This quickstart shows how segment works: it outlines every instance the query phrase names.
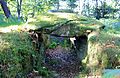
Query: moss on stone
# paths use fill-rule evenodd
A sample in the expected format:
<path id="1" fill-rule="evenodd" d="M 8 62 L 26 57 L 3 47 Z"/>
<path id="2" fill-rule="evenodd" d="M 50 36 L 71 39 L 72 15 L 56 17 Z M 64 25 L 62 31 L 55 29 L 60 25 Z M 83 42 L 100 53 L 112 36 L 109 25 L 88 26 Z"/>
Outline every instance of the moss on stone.
<path id="1" fill-rule="evenodd" d="M 106 68 L 115 68 L 120 65 L 120 55 L 119 57 L 120 53 L 120 46 L 117 44 L 120 44 L 120 40 L 119 42 L 120 37 L 119 36 L 114 34 L 115 35 L 111 34 L 113 35 L 104 32 L 103 30 L 102 33 L 101 31 L 98 35 L 94 35 L 89 38 L 88 45 L 88 52 L 87 59 L 88 59 L 86 63 L 87 63 L 88 67 L 95 67 L 97 66 L 99 68 L 103 68 L 101 69 Z"/>
<path id="2" fill-rule="evenodd" d="M 96 30 L 105 25 L 103 25 L 103 24 L 99 22 L 94 19 L 83 16 L 79 16 L 75 14 L 71 13 L 50 13 L 46 14 L 38 15 L 35 19 L 37 20 L 30 22 L 27 23 L 29 24 L 33 24 L 38 28 L 46 28 L 50 30 L 51 30 L 61 25 L 62 25 L 64 26 L 62 26 L 58 29 L 55 31 L 53 32 L 58 35 L 63 35 L 67 36 L 68 35 L 70 36 L 81 35 L 87 31 L 85 30 Z M 70 22 L 66 23 L 67 20 L 68 21 L 71 20 Z M 65 23 L 67 24 L 63 25 Z"/>

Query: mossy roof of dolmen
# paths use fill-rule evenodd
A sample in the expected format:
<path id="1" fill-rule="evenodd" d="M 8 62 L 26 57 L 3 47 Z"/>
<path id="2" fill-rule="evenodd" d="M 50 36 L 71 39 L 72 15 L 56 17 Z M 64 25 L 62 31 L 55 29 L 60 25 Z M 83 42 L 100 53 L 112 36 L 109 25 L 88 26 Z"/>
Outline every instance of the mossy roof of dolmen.
<path id="1" fill-rule="evenodd" d="M 68 13 L 49 13 L 45 14 L 41 14 L 36 17 L 35 16 L 35 20 L 31 22 L 31 21 L 27 23 L 29 24 L 33 24 L 39 27 L 45 27 L 43 26 L 50 27 L 48 26 L 52 27 L 50 26 L 55 26 L 55 24 L 59 23 L 63 23 L 69 20 L 73 20 L 74 22 L 75 23 L 80 26 L 103 26 L 103 24 L 94 19 L 88 17 L 82 16 L 76 15 L 78 14 Z"/>
<path id="2" fill-rule="evenodd" d="M 28 24 L 33 24 L 38 28 L 42 28 L 53 29 L 58 26 L 65 23 L 67 21 L 71 20 L 70 22 L 61 27 L 56 31 L 52 32 L 55 34 L 59 35 L 63 35 L 68 36 L 68 35 L 70 36 L 74 36 L 75 34 L 80 35 L 84 33 L 84 31 L 89 30 L 95 30 L 99 28 L 100 27 L 104 26 L 103 24 L 94 19 L 83 16 L 80 16 L 76 14 L 70 13 L 48 13 L 46 14 L 42 14 L 37 16 L 35 21 L 31 22 L 28 22 Z"/>

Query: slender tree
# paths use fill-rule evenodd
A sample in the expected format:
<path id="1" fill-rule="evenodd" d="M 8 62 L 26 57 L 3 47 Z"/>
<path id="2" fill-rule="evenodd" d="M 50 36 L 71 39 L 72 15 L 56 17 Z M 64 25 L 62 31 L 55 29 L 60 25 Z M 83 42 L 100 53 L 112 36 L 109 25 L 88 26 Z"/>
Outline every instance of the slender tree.
<path id="1" fill-rule="evenodd" d="M 72 11 L 73 11 L 75 7 L 77 7 L 76 3 L 75 5 L 76 0 L 67 0 L 68 4 L 68 5 Z"/>
<path id="2" fill-rule="evenodd" d="M 86 8 L 87 10 L 87 16 L 91 15 L 90 14 L 90 7 L 89 0 L 87 2 Z"/>
<path id="3" fill-rule="evenodd" d="M 60 8 L 60 0 L 51 0 L 52 5 L 57 8 L 55 9 L 58 11 Z"/>
<path id="4" fill-rule="evenodd" d="M 95 15 L 96 19 L 98 19 L 99 21 L 100 17 L 100 11 L 98 7 L 98 0 L 94 0 L 96 1 L 96 5 L 94 6 L 96 6 L 95 11 Z"/>
<path id="5" fill-rule="evenodd" d="M 3 10 L 6 17 L 9 18 L 11 15 L 11 13 L 7 6 L 7 4 L 4 0 L 0 0 L 0 3 Z"/>
<path id="6" fill-rule="evenodd" d="M 17 4 L 17 10 L 18 16 L 18 20 L 20 20 L 21 8 L 22 4 L 22 0 L 16 0 Z"/>
<path id="7" fill-rule="evenodd" d="M 101 1 L 102 6 L 101 7 L 101 17 L 104 18 L 105 16 L 106 3 L 106 0 L 102 1 L 104 2 Z"/>
<path id="8" fill-rule="evenodd" d="M 60 4 L 59 0 L 57 0 L 57 10 L 59 10 Z"/>
<path id="9" fill-rule="evenodd" d="M 115 18 L 115 12 L 116 12 L 119 0 L 113 0 L 114 5 L 114 9 L 112 13 L 112 18 Z"/>

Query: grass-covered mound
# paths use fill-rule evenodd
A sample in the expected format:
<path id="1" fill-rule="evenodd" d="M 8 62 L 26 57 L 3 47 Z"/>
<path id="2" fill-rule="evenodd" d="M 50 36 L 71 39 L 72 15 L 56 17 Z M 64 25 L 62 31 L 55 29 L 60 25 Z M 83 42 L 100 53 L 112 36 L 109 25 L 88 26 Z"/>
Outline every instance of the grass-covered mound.
<path id="1" fill-rule="evenodd" d="M 0 60 L 1 70 L 2 72 L 0 73 L 2 78 L 8 77 L 13 78 L 15 78 L 15 76 L 21 74 L 19 75 L 23 75 L 22 71 L 23 73 L 28 72 L 32 70 L 32 65 L 31 63 L 30 65 L 31 61 L 30 55 L 31 57 L 34 53 L 34 50 L 30 41 L 28 37 L 27 33 L 12 32 L 10 33 L 4 34 L 0 34 L 0 58 L 1 56 Z"/>
<path id="2" fill-rule="evenodd" d="M 35 70 L 36 71 L 38 71 L 39 75 L 48 76 L 49 71 L 46 70 L 46 68 L 42 68 L 42 63 L 41 59 L 42 61 L 42 55 L 41 57 L 39 53 L 35 51 L 35 47 L 34 49 L 32 43 L 30 40 L 29 36 L 27 32 L 9 32 L 11 33 L 0 34 L 0 77 L 3 78 L 12 78 L 19 77 L 21 78 L 29 76 L 29 74 Z"/>
<path id="3" fill-rule="evenodd" d="M 105 70 L 108 69 L 112 69 L 110 70 L 118 69 L 119 71 L 120 67 L 120 36 L 119 25 L 120 27 L 119 23 L 119 19 L 101 19 L 100 21 L 106 26 L 105 29 L 100 32 L 96 32 L 96 31 L 93 32 L 88 35 L 88 48 L 86 58 L 82 60 L 83 64 L 87 70 L 82 70 L 85 72 L 90 76 L 92 75 L 94 76 L 98 75 L 96 76 L 103 76 L 107 73 L 104 72 L 104 68 Z M 81 74 L 80 77 L 86 76 L 86 74 Z M 113 75 L 112 74 L 107 77 L 112 77 Z M 116 74 L 114 73 L 117 77 L 117 72 Z"/>
<path id="4" fill-rule="evenodd" d="M 120 64 L 120 36 L 116 34 L 106 33 L 105 31 L 101 31 L 103 32 L 97 33 L 95 32 L 90 34 L 88 37 L 89 37 L 88 42 L 88 52 L 86 57 L 83 61 L 83 63 L 85 63 L 88 68 L 89 68 L 91 69 L 87 72 L 94 74 L 93 73 L 97 75 L 100 75 L 103 69 L 115 69 L 119 68 Z"/>

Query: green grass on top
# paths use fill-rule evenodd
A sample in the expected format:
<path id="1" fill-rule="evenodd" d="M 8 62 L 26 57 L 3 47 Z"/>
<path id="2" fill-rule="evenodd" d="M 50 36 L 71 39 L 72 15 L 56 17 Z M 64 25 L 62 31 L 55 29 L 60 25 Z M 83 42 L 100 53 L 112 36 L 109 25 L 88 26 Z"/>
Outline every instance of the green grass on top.
<path id="1" fill-rule="evenodd" d="M 94 19 L 83 16 L 80 16 L 76 14 L 72 13 L 61 13 L 57 12 L 59 13 L 51 13 L 41 14 L 37 16 L 34 17 L 36 18 L 32 18 L 28 19 L 28 23 L 29 25 L 33 25 L 39 28 L 40 27 L 51 27 L 56 26 L 56 24 L 64 23 L 65 22 L 69 20 L 73 20 L 73 25 L 74 23 L 76 27 L 76 23 L 78 27 L 78 25 L 81 26 L 88 26 L 86 27 L 91 26 L 103 26 L 103 24 L 101 22 L 97 21 Z"/>
<path id="2" fill-rule="evenodd" d="M 14 25 L 19 25 L 23 23 L 20 19 L 20 21 L 18 21 L 17 17 L 13 17 L 13 16 L 9 18 L 7 18 L 2 14 L 0 14 L 0 27 L 6 27 Z"/>
<path id="3" fill-rule="evenodd" d="M 61 13 L 53 13 L 55 14 L 51 13 L 46 13 L 48 14 L 41 14 L 32 19 L 28 19 L 28 24 L 30 24 L 40 27 L 49 26 L 47 27 L 52 26 L 55 24 L 63 22 L 68 20 L 72 20 L 74 18 L 72 18 L 74 15 L 67 13 L 68 14 L 63 13 L 65 14 Z"/>

